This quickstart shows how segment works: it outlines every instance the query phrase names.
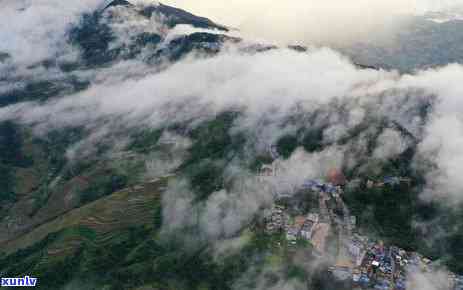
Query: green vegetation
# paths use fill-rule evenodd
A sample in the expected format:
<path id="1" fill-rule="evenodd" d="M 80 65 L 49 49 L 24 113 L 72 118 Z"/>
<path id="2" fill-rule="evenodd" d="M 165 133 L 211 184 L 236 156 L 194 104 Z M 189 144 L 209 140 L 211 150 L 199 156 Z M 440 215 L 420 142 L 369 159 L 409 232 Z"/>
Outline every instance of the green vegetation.
<path id="1" fill-rule="evenodd" d="M 253 162 L 249 165 L 251 171 L 253 172 L 257 172 L 263 165 L 272 163 L 273 160 L 270 155 L 266 155 L 264 156 L 257 156 Z"/>
<path id="2" fill-rule="evenodd" d="M 161 227 L 163 223 L 162 210 L 162 208 L 161 203 L 156 203 L 154 207 L 153 223 L 154 229 L 159 230 Z"/>
<path id="3" fill-rule="evenodd" d="M 286 278 L 289 279 L 298 279 L 301 281 L 305 281 L 305 280 L 308 275 L 308 274 L 306 271 L 306 270 L 299 266 L 295 265 L 288 265 L 285 270 L 286 272 Z"/>
<path id="4" fill-rule="evenodd" d="M 382 237 L 385 241 L 409 250 L 415 250 L 433 259 L 438 259 L 443 257 L 442 261 L 453 271 L 463 273 L 462 253 L 458 245 L 462 242 L 463 232 L 463 207 L 454 210 L 435 202 L 426 202 L 420 199 L 419 195 L 425 183 L 424 175 L 411 168 L 415 149 L 412 147 L 396 158 L 383 163 L 373 164 L 374 168 L 369 171 L 377 173 L 370 176 L 363 176 L 363 179 L 380 180 L 385 176 L 408 176 L 414 181 L 409 185 L 404 183 L 396 186 L 386 186 L 378 188 L 368 188 L 364 185 L 352 191 L 347 191 L 344 198 L 352 213 L 357 216 L 360 227 L 364 230 Z M 421 232 L 420 228 L 415 226 L 415 222 L 430 226 L 436 223 L 447 235 L 437 235 Z M 349 172 L 349 176 L 355 176 L 354 172 Z"/>
<path id="5" fill-rule="evenodd" d="M 110 50 L 109 45 L 115 38 L 111 31 L 111 29 L 105 22 L 104 24 L 98 12 L 88 14 L 84 14 L 81 19 L 80 25 L 73 28 L 69 31 L 69 39 L 72 44 L 80 47 L 82 53 L 82 57 L 85 62 L 85 65 L 89 67 L 101 66 L 114 60 L 119 55 L 120 51 L 119 49 Z"/>
<path id="6" fill-rule="evenodd" d="M 452 235 L 451 236 L 449 240 L 448 245 L 451 255 L 448 260 L 447 264 L 455 271 L 459 273 L 463 273 L 463 251 L 461 246 L 463 242 L 463 230 L 460 228 L 457 232 Z"/>
<path id="7" fill-rule="evenodd" d="M 42 81 L 35 81 L 27 83 L 24 87 L 12 90 L 0 95 L 0 107 L 2 107 L 21 102 L 30 101 L 37 101 L 42 102 L 66 93 L 73 93 L 84 89 L 88 87 L 89 83 L 85 81 L 80 81 L 73 77 L 66 78 L 55 81 L 44 80 Z"/>
<path id="8" fill-rule="evenodd" d="M 98 289 L 105 286 L 109 289 L 131 289 L 145 285 L 158 285 L 165 289 L 218 289 L 222 290 L 231 289 L 232 281 L 244 273 L 250 262 L 249 255 L 255 251 L 251 248 L 245 249 L 243 253 L 227 257 L 219 264 L 213 260 L 206 249 L 190 252 L 185 251 L 181 246 L 170 243 L 165 244 L 155 239 L 151 231 L 143 227 L 134 227 L 117 233 L 118 238 L 108 244 L 100 245 L 96 244 L 89 239 L 93 234 L 84 229 L 62 232 L 50 235 L 43 241 L 27 249 L 1 259 L 0 265 L 8 265 L 7 268 L 0 267 L 0 271 L 6 271 L 6 275 L 22 275 L 26 273 L 38 277 L 40 281 L 40 289 L 61 289 L 72 280 L 89 281 Z M 82 241 L 79 247 L 64 257 L 50 260 L 43 264 L 48 249 L 60 240 L 73 235 Z"/>
<path id="9" fill-rule="evenodd" d="M 373 189 L 362 188 L 354 192 L 347 193 L 345 198 L 353 214 L 357 216 L 360 226 L 365 229 L 379 234 L 383 238 L 394 244 L 398 245 L 406 249 L 412 249 L 417 247 L 416 233 L 413 228 L 412 223 L 418 209 L 417 204 L 418 194 L 406 185 L 400 186 L 387 186 L 380 188 L 371 188 Z"/>
<path id="10" fill-rule="evenodd" d="M 0 52 L 0 62 L 2 62 L 10 58 L 10 55 L 8 53 Z"/>
<path id="11" fill-rule="evenodd" d="M 72 281 L 87 281 L 87 289 L 131 289 L 146 286 L 162 289 L 231 289 L 234 282 L 253 266 L 261 267 L 268 266 L 273 267 L 285 265 L 284 278 L 305 280 L 308 275 L 305 270 L 290 263 L 291 253 L 306 250 L 310 252 L 311 244 L 304 240 L 297 240 L 296 246 L 288 246 L 284 234 L 267 235 L 257 231 L 250 233 L 250 241 L 238 252 L 216 261 L 208 245 L 185 247 L 183 240 L 160 238 L 163 216 L 161 203 L 157 199 L 151 204 L 149 213 L 141 214 L 138 206 L 143 206 L 145 197 L 134 197 L 132 191 L 126 195 L 141 203 L 131 207 L 127 205 L 127 198 L 106 206 L 121 212 L 130 212 L 122 221 L 111 215 L 89 219 L 85 225 L 72 223 L 49 234 L 40 236 L 45 238 L 29 247 L 12 254 L 0 256 L 0 272 L 13 276 L 28 274 L 40 277 L 41 289 L 61 289 Z M 463 237 L 459 228 L 462 218 L 455 213 L 448 213 L 449 224 L 456 226 L 457 230 L 443 238 L 442 247 L 437 250 L 426 248 L 413 224 L 417 219 L 432 220 L 441 212 L 439 208 L 422 204 L 417 197 L 424 180 L 409 167 L 415 152 L 412 148 L 397 158 L 383 163 L 373 163 L 375 175 L 367 177 L 376 180 L 388 175 L 409 176 L 415 181 L 412 185 L 390 186 L 369 189 L 363 185 L 359 188 L 346 192 L 345 199 L 362 228 L 376 233 L 387 241 L 407 249 L 417 249 L 430 256 L 446 254 L 451 249 L 454 254 L 445 261 L 453 270 L 463 271 L 463 252 L 459 250 Z M 198 201 L 206 199 L 213 192 L 225 188 L 223 173 L 228 164 L 242 158 L 245 136 L 232 130 L 239 113 L 229 111 L 201 124 L 185 135 L 194 141 L 187 157 L 176 173 L 180 176 L 188 178 Z M 142 161 L 112 161 L 78 160 L 72 167 L 67 164 L 66 153 L 69 147 L 82 139 L 86 133 L 81 127 L 64 131 L 52 131 L 46 138 L 33 141 L 44 153 L 55 177 L 63 172 L 63 181 L 58 186 L 67 185 L 70 180 L 79 180 L 81 205 L 96 201 L 88 206 L 98 203 L 100 199 L 130 185 L 136 184 L 139 174 L 138 170 Z M 9 136 L 9 143 L 0 146 L 13 147 L 15 158 L 0 152 L 0 189 L 0 199 L 14 201 L 14 185 L 11 168 L 33 165 L 22 153 L 23 140 L 15 124 L 4 124 L 0 129 L 1 136 Z M 278 151 L 284 158 L 288 158 L 298 146 L 303 146 L 309 153 L 323 149 L 323 130 L 299 130 L 296 135 L 285 135 L 276 143 Z M 163 129 L 153 130 L 142 130 L 132 135 L 133 141 L 126 149 L 142 155 L 155 150 Z M 298 192 L 295 196 L 303 213 L 318 207 L 318 200 L 315 195 Z M 254 171 L 272 160 L 270 156 L 260 156 L 246 164 Z M 49 198 L 45 186 L 34 191 L 41 206 Z M 96 211 L 104 212 L 112 209 L 84 207 L 89 211 L 83 211 L 78 216 L 91 216 Z M 326 278 L 315 275 L 312 282 L 322 289 Z M 346 173 L 350 178 L 360 177 L 357 167 Z M 108 224 L 117 224 L 105 233 Z M 136 223 L 128 219 L 134 215 Z M 188 229 L 189 233 L 195 233 L 195 229 Z M 98 154 L 105 152 L 103 146 Z"/>
<path id="12" fill-rule="evenodd" d="M 0 123 L 0 163 L 10 166 L 19 167 L 27 167 L 32 164 L 32 160 L 25 155 L 22 151 L 22 145 L 23 145 L 21 133 L 21 128 L 16 124 L 10 121 L 5 121 Z"/>
<path id="13" fill-rule="evenodd" d="M 269 251 L 273 252 L 277 263 L 287 261 L 285 247 L 274 247 L 279 240 L 283 245 L 286 241 L 283 234 L 269 236 L 263 233 L 248 231 L 242 234 L 249 240 L 239 252 L 227 255 L 219 260 L 214 259 L 209 245 L 193 246 L 175 238 L 160 238 L 159 231 L 162 221 L 162 206 L 157 197 L 150 206 L 151 218 L 143 221 L 138 217 L 129 223 L 137 222 L 141 224 L 126 227 L 127 220 L 120 221 L 124 227 L 102 234 L 96 229 L 107 227 L 100 222 L 107 221 L 114 225 L 114 218 L 121 213 L 115 206 L 122 206 L 124 212 L 145 215 L 129 208 L 136 207 L 139 211 L 139 198 L 145 194 L 140 192 L 136 198 L 133 194 L 119 193 L 110 197 L 113 201 L 97 201 L 79 215 L 73 214 L 71 220 L 66 219 L 54 226 L 61 226 L 64 222 L 74 224 L 79 220 L 78 216 L 89 221 L 96 221 L 93 225 L 68 226 L 54 233 L 49 234 L 42 240 L 28 247 L 10 255 L 0 255 L 0 271 L 6 275 L 19 276 L 26 274 L 38 277 L 41 281 L 39 289 L 62 289 L 72 281 L 80 281 L 79 286 L 88 289 L 133 289 L 144 286 L 158 287 L 160 289 L 212 289 L 223 290 L 232 289 L 233 283 L 251 267 L 267 261 L 260 259 Z M 298 268 L 291 268 L 287 274 L 292 277 L 303 275 Z M 134 198 L 133 206 L 128 206 L 121 198 Z M 108 209 L 112 215 L 104 214 Z M 90 214 L 93 218 L 87 219 Z"/>
<path id="14" fill-rule="evenodd" d="M 206 199 L 210 194 L 223 188 L 223 177 L 222 173 L 225 167 L 224 162 L 213 162 L 209 160 L 205 160 L 195 164 L 189 166 L 186 172 L 190 179 L 194 191 L 195 191 L 198 200 L 202 200 Z"/>
<path id="15" fill-rule="evenodd" d="M 305 133 L 302 140 L 302 144 L 304 148 L 307 152 L 314 152 L 322 150 L 324 146 L 323 143 L 323 129 L 319 128 L 321 129 L 310 129 L 306 132 Z"/>
<path id="16" fill-rule="evenodd" d="M 101 289 L 104 285 L 111 289 L 129 289 L 143 285 L 148 279 L 152 280 L 154 259 L 164 254 L 164 246 L 156 239 L 162 218 L 162 211 L 157 188 L 166 184 L 162 182 L 156 185 L 150 185 L 150 192 L 140 191 L 128 193 L 123 191 L 111 195 L 108 199 L 97 202 L 64 215 L 61 221 L 52 221 L 44 227 L 24 238 L 23 245 L 29 244 L 30 239 L 36 239 L 41 236 L 46 237 L 30 246 L 9 255 L 0 255 L 0 272 L 10 275 L 33 275 L 40 278 L 40 289 L 61 289 L 72 280 L 91 281 L 88 289 Z M 87 286 L 87 282 L 82 282 L 81 288 Z"/>
<path id="17" fill-rule="evenodd" d="M 195 141 L 189 152 L 189 158 L 180 166 L 179 171 L 185 174 L 189 178 L 193 188 L 199 200 L 205 199 L 213 192 L 223 188 L 223 172 L 228 162 L 230 161 L 242 152 L 245 140 L 241 134 L 231 135 L 229 130 L 232 128 L 234 120 L 238 117 L 238 113 L 232 112 L 228 112 L 217 116 L 215 120 L 206 121 L 191 132 L 189 137 Z"/>
<path id="18" fill-rule="evenodd" d="M 108 173 L 110 174 L 99 175 L 92 179 L 89 187 L 85 188 L 81 194 L 81 203 L 84 204 L 88 203 L 110 194 L 116 191 L 124 188 L 127 184 L 128 177 L 123 175 L 119 175 L 115 173 Z"/>
<path id="19" fill-rule="evenodd" d="M 0 163 L 0 202 L 12 202 L 16 200 L 16 193 L 15 195 L 13 180 L 14 182 L 14 174 L 12 168 L 3 164 Z"/>
<path id="20" fill-rule="evenodd" d="M 0 202 L 5 201 L 11 202 L 16 200 L 15 185 L 16 179 L 15 177 L 16 167 L 26 167 L 31 166 L 33 162 L 31 158 L 23 153 L 23 142 L 21 128 L 16 124 L 10 121 L 5 121 L 0 123 Z"/>
<path id="21" fill-rule="evenodd" d="M 311 247 L 311 245 L 310 241 L 306 240 L 307 239 L 301 238 L 299 237 L 296 241 L 296 246 L 302 248 L 307 248 Z"/>
<path id="22" fill-rule="evenodd" d="M 74 128 L 68 128 L 64 130 L 53 130 L 48 133 L 44 138 L 36 139 L 34 141 L 36 146 L 43 148 L 44 154 L 48 159 L 50 166 L 57 172 L 61 171 L 67 163 L 66 152 L 70 146 L 82 140 L 85 134 L 84 129 L 80 127 Z M 69 176 L 65 177 L 69 179 L 74 175 L 69 172 L 68 173 Z M 77 169 L 73 172 L 76 173 Z"/>
<path id="23" fill-rule="evenodd" d="M 296 137 L 290 135 L 286 135 L 278 140 L 277 144 L 277 148 L 278 152 L 282 157 L 287 158 L 291 155 L 298 145 L 298 141 Z"/>
<path id="24" fill-rule="evenodd" d="M 233 137 L 229 132 L 233 125 L 234 120 L 239 116 L 239 113 L 233 112 L 227 112 L 219 115 L 214 120 L 205 122 L 201 125 L 191 132 L 190 136 L 195 142 L 190 151 L 191 158 L 185 162 L 187 164 L 199 161 L 205 159 L 219 160 L 224 159 L 229 159 L 233 158 L 233 155 L 239 152 L 240 146 L 243 144 L 244 140 L 243 136 L 238 135 Z"/>
<path id="25" fill-rule="evenodd" d="M 136 133 L 132 135 L 132 141 L 130 145 L 128 146 L 128 150 L 134 151 L 140 153 L 148 153 L 152 147 L 156 145 L 158 141 L 162 134 L 163 130 L 161 129 L 151 130 L 153 129 L 146 129 Z"/>

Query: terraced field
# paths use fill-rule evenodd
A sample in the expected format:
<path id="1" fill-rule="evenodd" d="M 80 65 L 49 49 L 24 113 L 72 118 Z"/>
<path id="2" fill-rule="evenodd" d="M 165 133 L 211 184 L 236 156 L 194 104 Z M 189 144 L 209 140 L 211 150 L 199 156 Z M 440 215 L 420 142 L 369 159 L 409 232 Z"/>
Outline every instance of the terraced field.
<path id="1" fill-rule="evenodd" d="M 58 248 L 49 247 L 48 251 L 51 256 L 64 252 L 78 244 L 84 239 L 91 241 L 99 245 L 103 245 L 110 242 L 118 236 L 118 232 L 133 226 L 140 226 L 145 225 L 148 227 L 153 226 L 153 216 L 155 211 L 159 209 L 160 193 L 166 185 L 167 178 L 163 178 L 143 185 L 124 189 L 70 212 L 36 228 L 30 232 L 16 239 L 7 242 L 1 245 L 1 251 L 7 254 L 10 254 L 33 245 L 35 243 L 44 239 L 49 235 L 53 233 L 62 232 Z"/>
<path id="2" fill-rule="evenodd" d="M 157 232 L 161 224 L 161 196 L 166 187 L 170 177 L 163 177 L 147 183 L 123 189 L 79 208 L 73 210 L 55 219 L 41 225 L 29 232 L 15 239 L 0 244 L 0 275 L 15 276 L 29 275 L 39 278 L 39 289 L 64 289 L 68 283 L 76 283 L 78 289 L 129 289 L 146 284 L 147 272 L 153 269 L 153 262 L 161 252 L 162 246 L 157 243 Z"/>

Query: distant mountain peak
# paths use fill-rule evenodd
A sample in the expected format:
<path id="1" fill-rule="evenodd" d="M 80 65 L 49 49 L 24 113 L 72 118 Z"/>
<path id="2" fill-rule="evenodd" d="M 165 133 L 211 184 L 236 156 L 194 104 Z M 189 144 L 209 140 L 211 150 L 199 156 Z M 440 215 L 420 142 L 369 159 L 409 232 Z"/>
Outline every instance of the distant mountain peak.
<path id="1" fill-rule="evenodd" d="M 109 8 L 114 7 L 120 6 L 127 7 L 134 7 L 139 5 L 137 4 L 142 4 L 139 10 L 140 14 L 146 17 L 150 17 L 154 13 L 159 13 L 165 15 L 170 21 L 171 26 L 174 26 L 178 24 L 185 24 L 200 28 L 210 28 L 225 31 L 229 30 L 227 27 L 217 24 L 207 18 L 198 16 L 188 12 L 182 9 L 166 5 L 163 4 L 157 1 L 151 0 L 153 1 L 148 0 L 138 1 L 134 0 L 130 1 L 124 0 L 113 0 L 105 2 L 102 7 L 101 12 Z"/>
<path id="2" fill-rule="evenodd" d="M 463 21 L 463 9 L 459 9 L 461 10 L 457 10 L 445 12 L 431 12 L 426 14 L 425 17 L 429 20 L 438 23 L 444 23 L 454 21 Z"/>
<path id="3" fill-rule="evenodd" d="M 128 1 L 124 0 L 112 0 L 110 1 L 106 1 L 104 5 L 102 7 L 104 8 L 101 10 L 105 10 L 111 7 L 122 6 L 129 7 L 134 5 Z"/>

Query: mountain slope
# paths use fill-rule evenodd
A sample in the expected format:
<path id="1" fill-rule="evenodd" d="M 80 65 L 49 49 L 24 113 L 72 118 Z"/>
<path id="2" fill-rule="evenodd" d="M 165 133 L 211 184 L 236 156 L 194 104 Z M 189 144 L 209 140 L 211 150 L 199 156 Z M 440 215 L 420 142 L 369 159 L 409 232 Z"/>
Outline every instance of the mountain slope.
<path id="1" fill-rule="evenodd" d="M 339 47 L 342 52 L 352 57 L 354 61 L 387 68 L 397 69 L 401 71 L 408 72 L 418 69 L 422 69 L 446 65 L 450 63 L 463 63 L 463 52 L 461 46 L 463 39 L 462 29 L 463 27 L 463 21 L 458 19 L 442 22 L 436 22 L 428 17 L 422 16 L 407 17 L 403 21 L 407 24 L 398 31 L 390 34 L 386 40 L 374 41 L 364 40 L 360 40 L 351 45 Z"/>
<path id="2" fill-rule="evenodd" d="M 444 98 L 459 95 L 458 65 L 415 75 L 404 75 L 379 68 L 388 63 L 405 69 L 428 64 L 435 59 L 444 64 L 453 54 L 424 53 L 414 60 L 408 53 L 435 28 L 426 21 L 418 24 L 413 39 L 405 30 L 393 55 L 380 54 L 369 46 L 361 53 L 355 49 L 345 51 L 361 60 L 353 62 L 334 50 L 293 46 L 286 48 L 230 36 L 226 27 L 179 9 L 161 4 L 136 5 L 117 0 L 67 26 L 63 57 L 54 57 L 28 66 L 5 70 L 0 82 L 12 85 L 0 92 L 0 277 L 37 275 L 41 289 L 317 289 L 352 289 L 352 281 L 337 281 L 327 271 L 330 266 L 344 262 L 352 233 L 375 241 L 378 249 L 402 248 L 408 252 L 420 252 L 456 272 L 463 271 L 463 260 L 458 249 L 462 239 L 461 205 L 441 203 L 459 184 L 457 179 L 448 181 L 454 187 L 441 187 L 451 177 L 442 163 L 450 154 L 454 172 L 458 162 L 458 132 L 459 110 L 459 98 Z M 313 239 L 292 238 L 288 228 L 306 224 L 308 216 L 317 221 Z M 280 230 L 269 233 L 268 212 L 275 211 Z M 0 56 L 0 62 L 13 66 L 15 55 Z M 390 57 L 400 58 L 402 54 L 407 63 L 384 60 Z M 330 171 L 342 177 L 342 182 L 332 181 Z M 454 134 L 440 139 L 442 131 Z M 355 229 L 341 226 L 354 223 Z"/>

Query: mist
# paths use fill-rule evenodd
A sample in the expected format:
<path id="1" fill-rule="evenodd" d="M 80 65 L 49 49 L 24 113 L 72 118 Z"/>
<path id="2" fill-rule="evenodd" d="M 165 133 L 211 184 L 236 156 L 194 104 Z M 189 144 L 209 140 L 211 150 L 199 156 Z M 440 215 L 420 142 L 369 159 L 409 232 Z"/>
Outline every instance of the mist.
<path id="1" fill-rule="evenodd" d="M 437 166 L 428 169 L 428 186 L 422 195 L 426 198 L 461 202 L 463 184 L 458 174 L 463 154 L 461 143 L 463 122 L 460 117 L 462 104 L 459 83 L 463 74 L 463 68 L 459 65 L 451 65 L 440 69 L 423 71 L 413 75 L 400 75 L 394 72 L 358 69 L 346 58 L 334 51 L 327 49 L 315 50 L 309 53 L 300 53 L 284 48 L 257 54 L 249 54 L 230 48 L 214 58 L 204 58 L 193 55 L 158 73 L 146 71 L 147 75 L 141 78 L 121 80 L 119 69 L 100 72 L 106 76 L 81 93 L 42 104 L 31 102 L 0 108 L 0 120 L 12 119 L 25 124 L 33 125 L 37 134 L 53 129 L 84 125 L 92 133 L 88 141 L 80 143 L 83 152 L 119 128 L 146 126 L 154 128 L 194 120 L 190 126 L 215 118 L 217 114 L 230 110 L 241 110 L 244 114 L 237 122 L 235 130 L 247 132 L 256 142 L 256 148 L 263 148 L 294 128 L 284 125 L 289 117 L 299 110 L 309 115 L 315 111 L 324 112 L 308 126 L 323 125 L 325 142 L 336 142 L 360 123 L 383 118 L 399 123 L 419 140 L 419 153 L 415 159 L 417 169 L 431 163 Z M 403 138 L 395 131 L 385 131 L 378 139 L 378 147 L 371 156 L 378 159 L 385 159 L 398 155 L 410 145 L 410 140 Z M 370 136 L 361 136 L 349 143 L 347 148 L 332 148 L 345 153 L 344 157 L 352 167 L 360 162 L 358 157 L 366 153 L 365 142 Z M 427 120 L 422 119 L 419 108 L 426 102 L 435 103 Z M 377 130 L 372 122 L 370 130 Z M 296 177 L 298 183 L 305 177 Z"/>
<path id="2" fill-rule="evenodd" d="M 440 11 L 457 4 L 462 1 L 396 0 L 357 0 L 353 1 L 331 0 L 296 0 L 282 1 L 260 0 L 249 1 L 241 0 L 220 1 L 206 0 L 193 1 L 189 0 L 166 0 L 165 4 L 171 4 L 210 18 L 220 23 L 239 29 L 243 34 L 253 38 L 259 38 L 278 43 L 331 44 L 346 44 L 360 39 L 377 40 L 386 40 L 391 34 L 407 24 L 407 20 L 403 16 L 420 14 L 430 11 Z"/>
<path id="3" fill-rule="evenodd" d="M 40 61 L 48 57 L 67 58 L 76 57 L 76 53 L 66 42 L 65 34 L 67 26 L 78 21 L 82 13 L 94 11 L 104 0 L 90 0 L 65 2 L 61 1 L 37 0 L 38 1 L 16 0 L 0 1 L 0 16 L 2 20 L 0 23 L 0 52 L 7 53 L 12 55 L 17 65 L 29 65 Z M 0 63 L 0 71 L 3 66 Z"/>

